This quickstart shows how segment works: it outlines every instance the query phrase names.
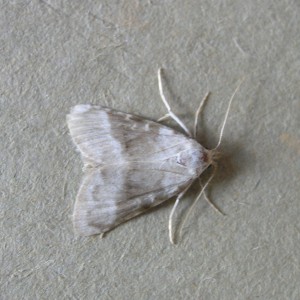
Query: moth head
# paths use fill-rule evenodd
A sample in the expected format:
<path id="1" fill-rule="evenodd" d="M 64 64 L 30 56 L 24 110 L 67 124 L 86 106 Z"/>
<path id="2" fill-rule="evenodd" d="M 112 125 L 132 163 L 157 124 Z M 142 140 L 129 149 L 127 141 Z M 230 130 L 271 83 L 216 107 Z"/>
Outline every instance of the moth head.
<path id="1" fill-rule="evenodd" d="M 216 149 L 212 149 L 210 150 L 206 149 L 206 158 L 204 154 L 205 159 L 204 157 L 204 159 L 209 167 L 210 165 L 215 166 L 217 165 L 217 161 L 219 160 L 221 156 L 221 152 L 220 152 Z"/>

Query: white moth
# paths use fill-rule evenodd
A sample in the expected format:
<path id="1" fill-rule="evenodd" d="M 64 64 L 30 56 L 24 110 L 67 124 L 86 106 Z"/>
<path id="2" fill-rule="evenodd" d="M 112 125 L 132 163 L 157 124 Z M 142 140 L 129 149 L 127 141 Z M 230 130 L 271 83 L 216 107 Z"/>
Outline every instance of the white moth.
<path id="1" fill-rule="evenodd" d="M 82 155 L 84 166 L 84 177 L 76 199 L 73 217 L 74 228 L 81 235 L 86 236 L 105 233 L 120 224 L 138 215 L 172 197 L 177 195 L 177 199 L 170 216 L 169 224 L 170 240 L 174 244 L 174 235 L 172 231 L 172 217 L 178 202 L 194 181 L 211 165 L 216 166 L 214 162 L 216 151 L 220 144 L 223 132 L 231 103 L 236 90 L 230 100 L 217 146 L 211 150 L 206 149 L 195 140 L 198 117 L 208 94 L 203 99 L 196 113 L 193 135 L 176 115 L 172 111 L 163 93 L 161 79 L 161 68 L 158 72 L 159 91 L 168 113 L 158 121 L 171 117 L 182 127 L 186 135 L 153 121 L 100 106 L 88 105 L 76 105 L 67 116 L 67 122 L 73 140 Z M 202 189 L 195 202 L 199 199 L 212 176 Z"/>

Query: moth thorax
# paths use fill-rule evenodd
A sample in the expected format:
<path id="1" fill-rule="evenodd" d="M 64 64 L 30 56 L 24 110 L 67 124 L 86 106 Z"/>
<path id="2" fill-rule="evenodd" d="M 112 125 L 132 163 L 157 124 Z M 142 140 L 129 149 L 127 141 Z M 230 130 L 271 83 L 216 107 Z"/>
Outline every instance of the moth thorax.
<path id="1" fill-rule="evenodd" d="M 207 150 L 199 144 L 197 144 L 195 148 L 195 146 L 180 152 L 177 156 L 177 164 L 181 165 L 186 168 L 191 175 L 196 178 L 197 177 L 209 166 L 208 162 L 209 156 L 208 150 Z"/>
<path id="2" fill-rule="evenodd" d="M 206 153 L 206 157 L 204 154 L 204 159 L 209 167 L 211 165 L 215 165 L 218 163 L 216 163 L 219 158 L 220 158 L 221 154 L 220 152 L 215 149 L 210 149 L 212 150 L 205 149 Z"/>

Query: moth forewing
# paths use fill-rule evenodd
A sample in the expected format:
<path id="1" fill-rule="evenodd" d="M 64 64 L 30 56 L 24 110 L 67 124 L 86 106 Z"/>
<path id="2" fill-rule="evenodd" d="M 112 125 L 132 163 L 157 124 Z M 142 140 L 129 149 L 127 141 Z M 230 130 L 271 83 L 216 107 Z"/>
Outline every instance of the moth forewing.
<path id="1" fill-rule="evenodd" d="M 147 210 L 180 193 L 196 178 L 203 172 L 209 164 L 209 152 L 193 139 L 186 136 L 164 125 L 135 116 L 99 106 L 85 105 L 76 105 L 66 119 L 73 140 L 81 154 L 86 167 L 82 183 L 77 196 L 74 211 L 74 225 L 77 232 L 82 235 L 90 235 L 103 233 Z"/>

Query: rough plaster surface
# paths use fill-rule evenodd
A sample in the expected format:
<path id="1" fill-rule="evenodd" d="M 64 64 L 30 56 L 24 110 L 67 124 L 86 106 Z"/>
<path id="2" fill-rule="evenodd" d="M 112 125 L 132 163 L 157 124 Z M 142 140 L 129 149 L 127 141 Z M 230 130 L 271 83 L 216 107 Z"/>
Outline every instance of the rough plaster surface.
<path id="1" fill-rule="evenodd" d="M 0 79 L 1 130 L 0 203 L 1 299 L 300 299 L 299 251 L 300 247 L 299 205 L 300 129 L 300 5 L 298 0 L 252 1 L 215 0 L 81 1 L 46 0 L 20 1 L 1 1 L 0 18 Z M 208 147 L 214 147 L 229 98 L 241 77 L 245 80 L 233 104 L 225 132 L 218 174 L 210 187 L 210 196 L 228 215 L 223 217 L 215 213 L 203 200 L 196 207 L 184 230 L 180 243 L 175 247 L 168 242 L 167 220 L 172 204 L 172 200 L 149 213 L 120 226 L 105 237 L 80 238 L 74 235 L 71 220 L 73 205 L 82 174 L 79 154 L 75 151 L 67 131 L 65 117 L 71 106 L 80 103 L 100 104 L 155 119 L 166 113 L 158 95 L 156 72 L 159 66 L 165 67 L 165 85 L 174 110 L 191 126 L 195 108 L 207 90 L 213 92 L 200 121 L 202 143 Z M 197 191 L 193 192 L 182 203 L 178 215 L 187 208 Z"/>

